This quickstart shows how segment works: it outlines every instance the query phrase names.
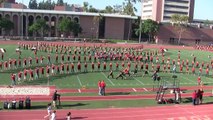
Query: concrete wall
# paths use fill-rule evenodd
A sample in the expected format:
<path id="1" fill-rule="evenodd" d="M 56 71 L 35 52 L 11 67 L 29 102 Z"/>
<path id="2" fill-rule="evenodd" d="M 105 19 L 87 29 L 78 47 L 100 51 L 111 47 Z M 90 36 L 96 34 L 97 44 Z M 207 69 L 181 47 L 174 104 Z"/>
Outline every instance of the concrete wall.
<path id="1" fill-rule="evenodd" d="M 105 20 L 105 38 L 108 39 L 124 39 L 124 32 L 125 26 L 124 28 L 125 23 L 125 19 L 120 18 L 116 18 L 106 17 Z"/>
<path id="2" fill-rule="evenodd" d="M 91 37 L 95 38 L 97 34 L 98 26 L 98 24 L 93 22 L 95 21 L 93 19 L 95 18 L 92 16 L 80 16 L 80 24 L 83 30 L 81 35 L 79 36 L 84 37 Z"/>

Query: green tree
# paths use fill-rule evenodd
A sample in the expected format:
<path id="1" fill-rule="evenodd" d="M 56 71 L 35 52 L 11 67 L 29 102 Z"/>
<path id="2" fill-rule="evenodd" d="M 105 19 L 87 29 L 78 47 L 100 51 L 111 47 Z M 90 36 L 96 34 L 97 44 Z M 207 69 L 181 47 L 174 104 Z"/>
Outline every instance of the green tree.
<path id="1" fill-rule="evenodd" d="M 175 28 L 178 33 L 178 44 L 182 43 L 181 42 L 181 39 L 183 34 L 186 30 L 189 18 L 188 16 L 184 15 L 175 14 L 171 16 L 171 22 L 175 27 Z"/>
<path id="2" fill-rule="evenodd" d="M 46 1 L 47 2 L 43 1 L 38 4 L 38 9 L 51 10 L 53 10 L 55 6 L 55 2 L 54 1 L 52 2 L 48 0 Z"/>
<path id="3" fill-rule="evenodd" d="M 58 0 L 56 4 L 60 6 L 64 5 L 64 1 L 62 0 Z"/>
<path id="4" fill-rule="evenodd" d="M 117 5 L 113 5 L 113 13 L 120 13 L 121 14 L 123 10 L 123 9 L 122 5 L 115 4 Z"/>
<path id="5" fill-rule="evenodd" d="M 82 28 L 79 26 L 81 25 L 73 21 L 66 18 L 63 18 L 59 23 L 59 31 L 63 33 L 63 36 L 68 37 L 66 36 L 72 32 L 75 37 L 79 35 L 78 34 L 82 32 Z"/>
<path id="6" fill-rule="evenodd" d="M 105 9 L 105 13 L 113 13 L 113 7 L 111 6 L 106 6 Z"/>
<path id="7" fill-rule="evenodd" d="M 99 11 L 91 5 L 90 4 L 88 11 L 91 12 L 97 13 Z"/>
<path id="8" fill-rule="evenodd" d="M 73 22 L 72 27 L 71 25 L 71 30 L 75 38 L 76 37 L 77 37 L 79 33 L 82 33 L 82 29 L 79 23 Z"/>
<path id="9" fill-rule="evenodd" d="M 43 35 L 48 32 L 49 28 L 49 26 L 47 25 L 45 20 L 43 19 L 39 19 L 29 27 L 29 31 L 32 32 L 36 32 L 36 37 L 38 33 L 39 34 L 41 35 L 41 37 L 45 36 Z"/>
<path id="10" fill-rule="evenodd" d="M 37 9 L 38 7 L 37 0 L 30 0 L 28 7 L 31 9 Z"/>
<path id="11" fill-rule="evenodd" d="M 141 27 L 139 27 L 139 30 L 143 32 L 142 33 L 148 34 L 149 38 L 149 42 L 151 42 L 151 40 L 158 31 L 159 29 L 159 24 L 157 22 L 150 19 L 148 19 L 143 22 Z"/>
<path id="12" fill-rule="evenodd" d="M 88 9 L 89 3 L 87 2 L 83 2 L 83 11 L 88 12 L 89 11 L 89 7 Z"/>
<path id="13" fill-rule="evenodd" d="M 14 23 L 6 18 L 1 18 L 0 21 L 0 28 L 4 29 L 2 30 L 5 31 L 6 35 L 9 35 L 10 32 L 13 28 L 14 30 Z M 7 34 L 7 33 L 8 33 L 9 34 Z"/>
<path id="14" fill-rule="evenodd" d="M 125 2 L 123 2 L 123 13 L 129 15 L 135 15 L 135 12 L 137 12 L 137 10 L 134 6 L 134 4 L 138 3 L 136 2 L 141 2 L 141 0 L 125 0 Z"/>

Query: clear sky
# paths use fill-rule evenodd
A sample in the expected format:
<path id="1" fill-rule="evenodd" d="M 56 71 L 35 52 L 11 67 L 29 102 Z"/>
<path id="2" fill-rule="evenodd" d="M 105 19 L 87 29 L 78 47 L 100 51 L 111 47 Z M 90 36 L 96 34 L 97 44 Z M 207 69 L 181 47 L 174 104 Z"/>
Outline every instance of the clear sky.
<path id="1" fill-rule="evenodd" d="M 207 20 L 205 19 L 213 20 L 213 0 L 195 0 L 195 4 L 194 19 L 202 19 Z M 95 7 L 96 8 L 100 9 L 104 9 L 106 7 L 104 6 L 111 5 L 119 4 L 121 5 L 124 0 L 64 0 L 64 2 L 66 2 L 70 4 L 78 4 L 83 5 L 83 2 L 86 1 L 91 5 Z M 141 3 L 137 3 L 135 6 L 138 10 L 137 15 L 141 15 Z M 16 2 L 24 2 L 24 4 L 28 6 L 29 0 L 16 0 Z M 44 1 L 42 0 L 37 0 L 37 2 Z M 58 1 L 56 0 L 51 0 L 56 2 Z"/>

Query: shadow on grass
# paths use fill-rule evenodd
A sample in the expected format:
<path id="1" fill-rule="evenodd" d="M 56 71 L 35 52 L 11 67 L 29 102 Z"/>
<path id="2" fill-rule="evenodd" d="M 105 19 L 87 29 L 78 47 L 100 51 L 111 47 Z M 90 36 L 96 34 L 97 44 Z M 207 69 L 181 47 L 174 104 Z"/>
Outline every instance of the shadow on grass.
<path id="1" fill-rule="evenodd" d="M 83 103 L 70 104 L 64 104 L 63 106 L 63 102 L 61 106 L 62 108 L 67 107 L 77 107 L 89 105 L 87 102 L 87 104 Z"/>
<path id="2" fill-rule="evenodd" d="M 131 93 L 127 92 L 113 92 L 109 93 L 106 93 L 106 95 L 129 95 Z"/>
<path id="3" fill-rule="evenodd" d="M 79 103 L 73 104 L 63 104 L 63 102 L 61 106 L 57 106 L 57 109 L 61 109 L 74 107 L 78 107 L 88 105 L 90 104 Z M 46 109 L 47 107 L 47 105 L 35 105 L 31 106 L 31 109 L 35 110 L 36 109 Z"/>
<path id="4" fill-rule="evenodd" d="M 192 98 L 189 97 L 187 98 L 182 99 L 182 102 L 185 103 L 191 103 L 192 102 Z"/>
<path id="5" fill-rule="evenodd" d="M 31 106 L 31 109 L 46 109 L 47 107 L 47 105 L 35 105 Z"/>

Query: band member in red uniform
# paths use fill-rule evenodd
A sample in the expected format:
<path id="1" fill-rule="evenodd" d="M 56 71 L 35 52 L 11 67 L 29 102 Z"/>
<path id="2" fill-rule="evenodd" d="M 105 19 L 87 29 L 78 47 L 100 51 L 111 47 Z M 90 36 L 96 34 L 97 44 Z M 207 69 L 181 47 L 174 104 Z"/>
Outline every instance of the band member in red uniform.
<path id="1" fill-rule="evenodd" d="M 209 70 L 210 69 L 206 68 L 206 76 L 209 76 Z"/>
<path id="2" fill-rule="evenodd" d="M 20 71 L 18 74 L 18 82 L 21 82 L 22 77 L 22 73 L 24 72 Z"/>
<path id="3" fill-rule="evenodd" d="M 64 74 L 64 64 L 62 63 L 60 67 L 61 67 L 61 69 L 60 74 Z"/>
<path id="4" fill-rule="evenodd" d="M 168 64 L 167 67 L 167 72 L 170 73 L 170 64 Z"/>
<path id="5" fill-rule="evenodd" d="M 120 63 L 116 62 L 116 70 L 119 70 L 119 64 Z"/>
<path id="6" fill-rule="evenodd" d="M 74 63 L 71 63 L 71 72 L 75 73 L 73 72 L 75 72 Z"/>
<path id="7" fill-rule="evenodd" d="M 24 70 L 24 82 L 27 78 L 27 72 L 28 72 L 25 68 Z"/>
<path id="8" fill-rule="evenodd" d="M 30 77 L 29 81 L 30 79 L 30 81 L 33 80 L 34 76 L 33 70 L 31 68 L 29 71 Z"/>
<path id="9" fill-rule="evenodd" d="M 103 71 L 106 71 L 106 62 L 104 62 L 103 65 Z"/>
<path id="10" fill-rule="evenodd" d="M 56 54 L 55 57 L 55 62 L 58 63 L 58 54 Z"/>
<path id="11" fill-rule="evenodd" d="M 21 59 L 19 59 L 18 62 L 18 66 L 20 69 L 21 65 Z"/>
<path id="12" fill-rule="evenodd" d="M 87 56 L 84 56 L 84 62 L 86 62 L 87 58 Z"/>
<path id="13" fill-rule="evenodd" d="M 75 56 L 75 55 L 72 56 L 73 62 L 74 62 L 76 57 Z"/>
<path id="14" fill-rule="evenodd" d="M 194 65 L 191 70 L 192 70 L 192 74 L 195 74 L 195 70 Z"/>
<path id="15" fill-rule="evenodd" d="M 190 67 L 186 66 L 186 73 L 190 74 L 189 73 L 189 68 Z"/>
<path id="16" fill-rule="evenodd" d="M 164 73 L 167 72 L 166 69 L 166 64 L 164 64 L 163 67 L 163 71 Z"/>
<path id="17" fill-rule="evenodd" d="M 70 55 L 68 53 L 67 58 L 67 62 L 70 62 Z"/>
<path id="18" fill-rule="evenodd" d="M 79 54 L 78 56 L 78 60 L 80 63 L 81 59 L 81 56 Z"/>
<path id="19" fill-rule="evenodd" d="M 64 63 L 64 54 L 62 54 L 61 57 L 61 62 Z"/>
<path id="20" fill-rule="evenodd" d="M 95 67 L 94 62 L 91 63 L 92 69 L 92 73 L 94 71 Z"/>
<path id="21" fill-rule="evenodd" d="M 109 67 L 110 65 L 110 70 L 112 70 L 112 62 L 110 62 Z"/>
<path id="22" fill-rule="evenodd" d="M 84 66 L 84 72 L 87 72 L 87 63 L 85 61 Z"/>
<path id="23" fill-rule="evenodd" d="M 79 72 L 81 72 L 81 63 L 79 61 L 77 65 L 78 71 Z"/>
<path id="24" fill-rule="evenodd" d="M 68 67 L 70 67 L 68 63 L 66 65 L 66 73 L 69 74 L 70 72 L 70 68 Z"/>
<path id="25" fill-rule="evenodd" d="M 125 66 L 124 60 L 122 63 L 122 68 L 126 67 Z"/>
<path id="26" fill-rule="evenodd" d="M 98 64 L 98 71 L 100 71 L 100 62 L 96 63 Z"/>
<path id="27" fill-rule="evenodd" d="M 48 66 L 46 66 L 46 77 L 49 77 L 50 73 L 50 67 Z"/>

